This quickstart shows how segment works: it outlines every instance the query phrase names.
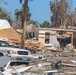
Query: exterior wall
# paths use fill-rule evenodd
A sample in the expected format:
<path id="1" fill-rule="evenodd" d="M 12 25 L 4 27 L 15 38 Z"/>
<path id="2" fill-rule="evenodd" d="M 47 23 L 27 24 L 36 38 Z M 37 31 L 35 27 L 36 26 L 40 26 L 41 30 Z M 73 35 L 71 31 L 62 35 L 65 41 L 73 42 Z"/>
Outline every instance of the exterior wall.
<path id="1" fill-rule="evenodd" d="M 55 28 L 39 28 L 38 31 L 39 29 L 38 33 L 39 32 L 38 36 L 38 40 L 44 44 L 45 44 L 45 32 L 50 32 L 50 34 L 52 30 L 55 34 L 57 31 L 63 31 L 67 33 L 65 34 L 71 35 L 71 44 L 75 46 L 76 49 L 76 30 L 71 29 L 67 29 Z M 47 46 L 50 46 L 50 44 L 47 44 Z"/>
<path id="2" fill-rule="evenodd" d="M 75 39 L 76 35 L 76 30 L 66 29 L 61 29 L 49 28 L 40 28 L 39 31 L 38 40 L 44 44 L 45 44 L 45 32 L 49 32 L 51 34 L 56 34 L 57 31 L 62 31 L 66 32 L 71 35 L 71 44 L 75 44 L 76 47 L 76 41 L 75 43 L 76 37 Z M 49 44 L 48 43 L 48 45 L 49 45 Z"/>
<path id="3" fill-rule="evenodd" d="M 39 34 L 38 39 L 40 42 L 44 43 L 45 37 L 45 32 L 41 30 L 39 30 Z"/>
<path id="4" fill-rule="evenodd" d="M 74 32 L 73 35 L 73 43 L 76 49 L 76 32 Z"/>
<path id="5" fill-rule="evenodd" d="M 45 33 L 48 32 L 51 34 L 55 34 L 50 30 L 39 30 L 39 33 L 38 40 L 44 44 L 45 44 Z"/>

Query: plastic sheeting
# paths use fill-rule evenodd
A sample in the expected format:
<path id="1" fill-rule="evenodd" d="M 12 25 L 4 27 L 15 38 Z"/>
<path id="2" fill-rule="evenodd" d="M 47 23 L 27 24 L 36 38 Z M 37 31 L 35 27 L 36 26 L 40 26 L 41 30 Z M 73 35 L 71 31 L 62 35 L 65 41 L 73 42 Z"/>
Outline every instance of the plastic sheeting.
<path id="1" fill-rule="evenodd" d="M 59 41 L 57 40 L 57 36 L 56 35 L 52 35 L 51 37 L 50 35 L 50 44 L 52 44 L 56 46 L 56 47 L 60 47 Z"/>
<path id="2" fill-rule="evenodd" d="M 0 29 L 4 29 L 9 28 L 11 27 L 8 21 L 6 20 L 4 20 L 0 19 Z"/>

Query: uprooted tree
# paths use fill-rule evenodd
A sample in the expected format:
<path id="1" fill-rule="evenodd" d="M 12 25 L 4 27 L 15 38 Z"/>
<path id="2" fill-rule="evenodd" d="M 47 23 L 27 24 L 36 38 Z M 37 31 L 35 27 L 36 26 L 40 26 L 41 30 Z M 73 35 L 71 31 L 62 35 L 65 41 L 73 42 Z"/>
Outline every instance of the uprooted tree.
<path id="1" fill-rule="evenodd" d="M 74 11 L 72 11 L 69 17 L 69 25 L 72 26 L 76 27 L 76 10 Z"/>

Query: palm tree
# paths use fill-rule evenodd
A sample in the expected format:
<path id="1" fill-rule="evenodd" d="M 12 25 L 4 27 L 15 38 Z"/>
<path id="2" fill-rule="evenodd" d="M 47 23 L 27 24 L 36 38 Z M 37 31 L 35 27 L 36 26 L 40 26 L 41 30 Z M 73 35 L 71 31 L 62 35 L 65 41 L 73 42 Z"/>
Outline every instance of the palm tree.
<path id="1" fill-rule="evenodd" d="M 22 16 L 21 18 L 22 10 L 20 10 L 16 9 L 15 12 L 16 21 L 17 20 L 21 20 Z"/>
<path id="2" fill-rule="evenodd" d="M 0 8 L 0 18 L 2 18 L 3 11 L 1 7 Z"/>
<path id="3" fill-rule="evenodd" d="M 20 10 L 16 9 L 15 11 L 15 15 L 14 13 L 15 17 L 14 22 L 15 20 L 16 26 L 17 24 L 19 29 L 20 28 L 21 30 L 22 26 L 22 9 Z"/>
<path id="4" fill-rule="evenodd" d="M 23 21 L 22 17 L 23 7 L 22 9 L 18 10 L 20 9 L 16 9 L 15 12 L 15 17 L 16 23 L 20 22 L 19 25 L 22 30 L 23 26 Z M 28 6 L 27 15 L 27 20 L 29 24 L 31 16 L 31 15 L 29 7 Z M 17 25 L 18 25 L 18 24 L 17 23 Z"/>

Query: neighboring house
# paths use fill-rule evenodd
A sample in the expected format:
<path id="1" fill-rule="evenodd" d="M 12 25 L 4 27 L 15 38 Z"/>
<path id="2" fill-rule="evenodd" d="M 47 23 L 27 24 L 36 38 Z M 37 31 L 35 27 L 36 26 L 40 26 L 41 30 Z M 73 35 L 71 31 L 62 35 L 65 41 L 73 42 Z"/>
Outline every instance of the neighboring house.
<path id="1" fill-rule="evenodd" d="M 12 59 L 19 60 L 23 60 L 27 62 L 30 62 L 32 59 L 33 58 L 30 51 L 29 50 L 16 48 L 10 47 L 0 47 L 0 55 L 2 55 L 2 52 L 4 56 L 8 56 L 12 58 Z"/>
<path id="2" fill-rule="evenodd" d="M 34 38 L 38 39 L 38 29 L 35 25 L 31 24 L 29 25 L 27 25 L 26 31 L 27 35 L 27 39 Z M 17 32 L 21 35 L 22 35 L 23 29 L 18 29 Z"/>
<path id="3" fill-rule="evenodd" d="M 27 26 L 27 38 L 37 38 L 38 36 L 38 30 L 36 26 L 32 24 L 28 25 Z"/>

